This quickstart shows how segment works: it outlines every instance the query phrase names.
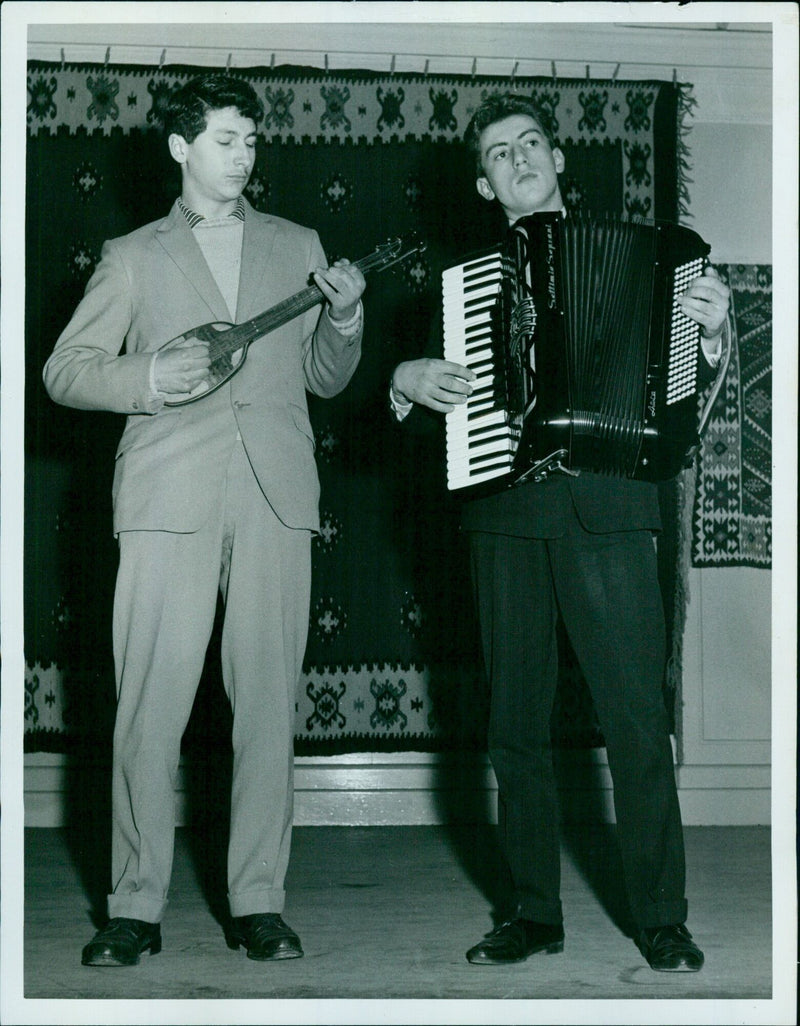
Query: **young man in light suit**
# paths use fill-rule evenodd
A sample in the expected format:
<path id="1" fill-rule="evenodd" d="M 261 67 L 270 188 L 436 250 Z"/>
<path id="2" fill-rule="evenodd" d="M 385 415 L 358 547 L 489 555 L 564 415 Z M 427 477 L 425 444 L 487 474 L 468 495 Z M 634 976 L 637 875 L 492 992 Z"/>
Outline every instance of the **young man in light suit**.
<path id="1" fill-rule="evenodd" d="M 260 102 L 251 87 L 231 75 L 202 75 L 175 92 L 166 107 L 165 126 L 170 154 L 181 167 L 181 195 L 166 217 L 104 245 L 102 256 L 78 307 L 44 367 L 44 384 L 54 401 L 78 408 L 128 414 L 117 454 L 113 490 L 113 526 L 121 551 L 112 620 L 117 702 L 112 771 L 112 888 L 108 898 L 109 922 L 82 951 L 84 965 L 135 965 L 142 951 L 159 952 L 173 856 L 175 787 L 182 737 L 195 698 L 220 592 L 226 605 L 221 646 L 224 686 L 233 710 L 233 772 L 228 877 L 232 946 L 244 945 L 253 960 L 301 957 L 301 940 L 281 919 L 292 826 L 295 692 L 308 635 L 311 536 L 318 530 L 318 480 L 305 391 L 329 398 L 346 387 L 360 359 L 364 278 L 346 259 L 328 267 L 316 231 L 253 210 L 242 195 L 253 168 Z M 252 346 L 243 365 L 230 380 L 187 405 L 169 405 L 208 385 L 209 345 L 191 338 L 174 349 L 159 351 L 166 343 L 204 322 L 246 321 L 306 287 L 310 275 L 322 294 L 320 304 Z"/>
<path id="2" fill-rule="evenodd" d="M 576 476 L 560 474 L 464 503 L 461 520 L 469 539 L 475 593 L 491 699 L 489 751 L 498 782 L 500 835 L 513 886 L 506 921 L 466 952 L 470 963 L 488 965 L 519 962 L 538 952 L 560 952 L 564 944 L 557 795 L 549 729 L 558 671 L 556 620 L 561 615 L 595 702 L 613 779 L 618 836 L 635 939 L 653 970 L 698 971 L 704 958 L 686 927 L 685 870 L 682 830 L 666 713 L 660 688 L 665 660 L 665 629 L 652 535 L 660 528 L 657 487 L 648 482 L 583 472 Z M 564 212 L 558 177 L 566 163 L 549 130 L 546 114 L 524 95 L 489 96 L 474 113 L 464 138 L 475 162 L 477 192 L 487 201 L 499 201 L 509 223 L 539 211 Z M 418 404 L 445 413 L 467 400 L 476 375 L 467 367 L 435 357 L 398 364 L 392 378 L 392 406 L 401 420 Z M 688 287 L 680 301 L 685 313 L 700 324 L 706 358 L 698 372 L 711 376 L 729 303 L 729 292 L 711 267 Z"/>

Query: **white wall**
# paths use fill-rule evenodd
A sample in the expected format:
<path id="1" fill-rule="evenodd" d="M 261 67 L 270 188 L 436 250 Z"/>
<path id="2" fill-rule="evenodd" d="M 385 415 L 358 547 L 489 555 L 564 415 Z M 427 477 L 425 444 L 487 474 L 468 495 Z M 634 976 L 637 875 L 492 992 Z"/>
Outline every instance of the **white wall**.
<path id="1" fill-rule="evenodd" d="M 688 142 L 691 150 L 692 183 L 689 187 L 693 222 L 712 245 L 711 259 L 720 263 L 772 263 L 772 129 L 771 124 L 704 121 L 701 93 Z"/>

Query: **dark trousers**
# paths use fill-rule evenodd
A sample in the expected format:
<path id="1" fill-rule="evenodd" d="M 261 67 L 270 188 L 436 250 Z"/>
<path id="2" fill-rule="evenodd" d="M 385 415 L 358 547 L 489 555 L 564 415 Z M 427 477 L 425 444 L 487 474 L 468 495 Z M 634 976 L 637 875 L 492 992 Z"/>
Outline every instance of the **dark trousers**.
<path id="1" fill-rule="evenodd" d="M 586 533 L 575 516 L 562 537 L 543 540 L 470 532 L 472 567 L 486 668 L 491 688 L 489 750 L 499 789 L 498 822 L 515 892 L 516 914 L 545 923 L 561 923 L 559 814 L 549 727 L 558 673 L 556 625 L 559 611 L 590 689 L 606 744 L 627 895 L 634 922 L 639 928 L 682 922 L 686 919 L 684 847 L 667 718 L 661 691 L 665 652 L 664 618 L 651 533 L 642 530 L 603 535 Z"/>

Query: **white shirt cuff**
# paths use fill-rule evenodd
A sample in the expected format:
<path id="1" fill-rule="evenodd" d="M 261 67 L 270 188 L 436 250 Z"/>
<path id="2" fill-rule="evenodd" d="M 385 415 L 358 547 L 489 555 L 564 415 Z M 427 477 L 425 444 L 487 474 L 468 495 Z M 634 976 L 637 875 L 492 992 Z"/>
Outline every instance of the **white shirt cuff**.
<path id="1" fill-rule="evenodd" d="M 358 334 L 361 329 L 363 310 L 360 299 L 354 316 L 345 321 L 338 321 L 333 319 L 330 315 L 330 308 L 327 309 L 329 319 L 335 330 L 345 337 L 350 338 Z"/>
<path id="2" fill-rule="evenodd" d="M 701 345 L 706 359 L 711 368 L 716 368 L 719 363 L 722 353 L 722 340 L 723 336 L 721 331 L 716 340 L 707 340 L 701 337 Z M 714 350 L 710 350 L 705 346 L 709 342 L 715 342 Z"/>
<path id="3" fill-rule="evenodd" d="M 155 378 L 155 365 L 158 354 L 158 350 L 153 353 L 150 363 L 149 374 L 149 396 L 151 400 L 161 398 L 163 394 L 159 390 L 156 385 Z"/>
<path id="4" fill-rule="evenodd" d="M 390 387 L 389 399 L 390 401 L 390 406 L 398 421 L 402 421 L 406 417 L 413 407 L 413 402 L 400 400 L 392 387 Z"/>

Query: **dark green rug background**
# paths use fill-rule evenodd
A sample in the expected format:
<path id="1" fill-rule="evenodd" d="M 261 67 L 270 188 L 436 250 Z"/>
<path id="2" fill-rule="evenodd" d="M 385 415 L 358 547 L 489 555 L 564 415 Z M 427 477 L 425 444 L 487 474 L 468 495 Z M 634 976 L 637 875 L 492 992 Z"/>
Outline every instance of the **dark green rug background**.
<path id="1" fill-rule="evenodd" d="M 256 169 L 247 194 L 253 205 L 317 228 L 329 257 L 360 258 L 388 238 L 415 230 L 429 245 L 423 257 L 368 281 L 364 357 L 349 389 L 332 401 L 311 400 L 322 484 L 323 535 L 315 541 L 311 633 L 298 699 L 297 753 L 318 754 L 344 751 L 482 749 L 487 703 L 456 506 L 444 487 L 442 449 L 405 434 L 391 422 L 387 407 L 388 380 L 396 362 L 420 354 L 437 310 L 441 267 L 497 239 L 503 227 L 496 211 L 479 199 L 460 137 L 472 110 L 486 93 L 510 86 L 489 78 L 326 74 L 298 67 L 237 71 L 253 84 L 266 106 Z M 80 298 L 103 242 L 166 214 L 180 186 L 177 173 L 155 128 L 158 105 L 171 87 L 202 69 L 32 64 L 29 68 L 26 255 L 25 585 L 26 751 L 107 750 L 114 708 L 110 621 L 117 555 L 111 528 L 110 487 L 122 417 L 61 409 L 50 402 L 41 385 L 41 367 Z M 671 83 L 516 79 L 515 91 L 534 94 L 553 111 L 567 162 L 562 189 L 572 207 L 678 220 L 682 205 L 686 150 L 681 136 L 691 90 Z M 581 675 L 565 651 L 565 670 L 554 722 L 554 735 L 561 745 L 590 746 L 602 743 Z M 187 744 L 222 738 L 228 715 L 218 678 L 214 638 Z M 678 496 L 674 487 L 662 489 L 668 529 L 659 548 L 668 623 L 681 619 L 680 586 L 676 587 Z M 679 688 L 679 653 L 675 651 L 664 689 L 670 707 Z"/>

